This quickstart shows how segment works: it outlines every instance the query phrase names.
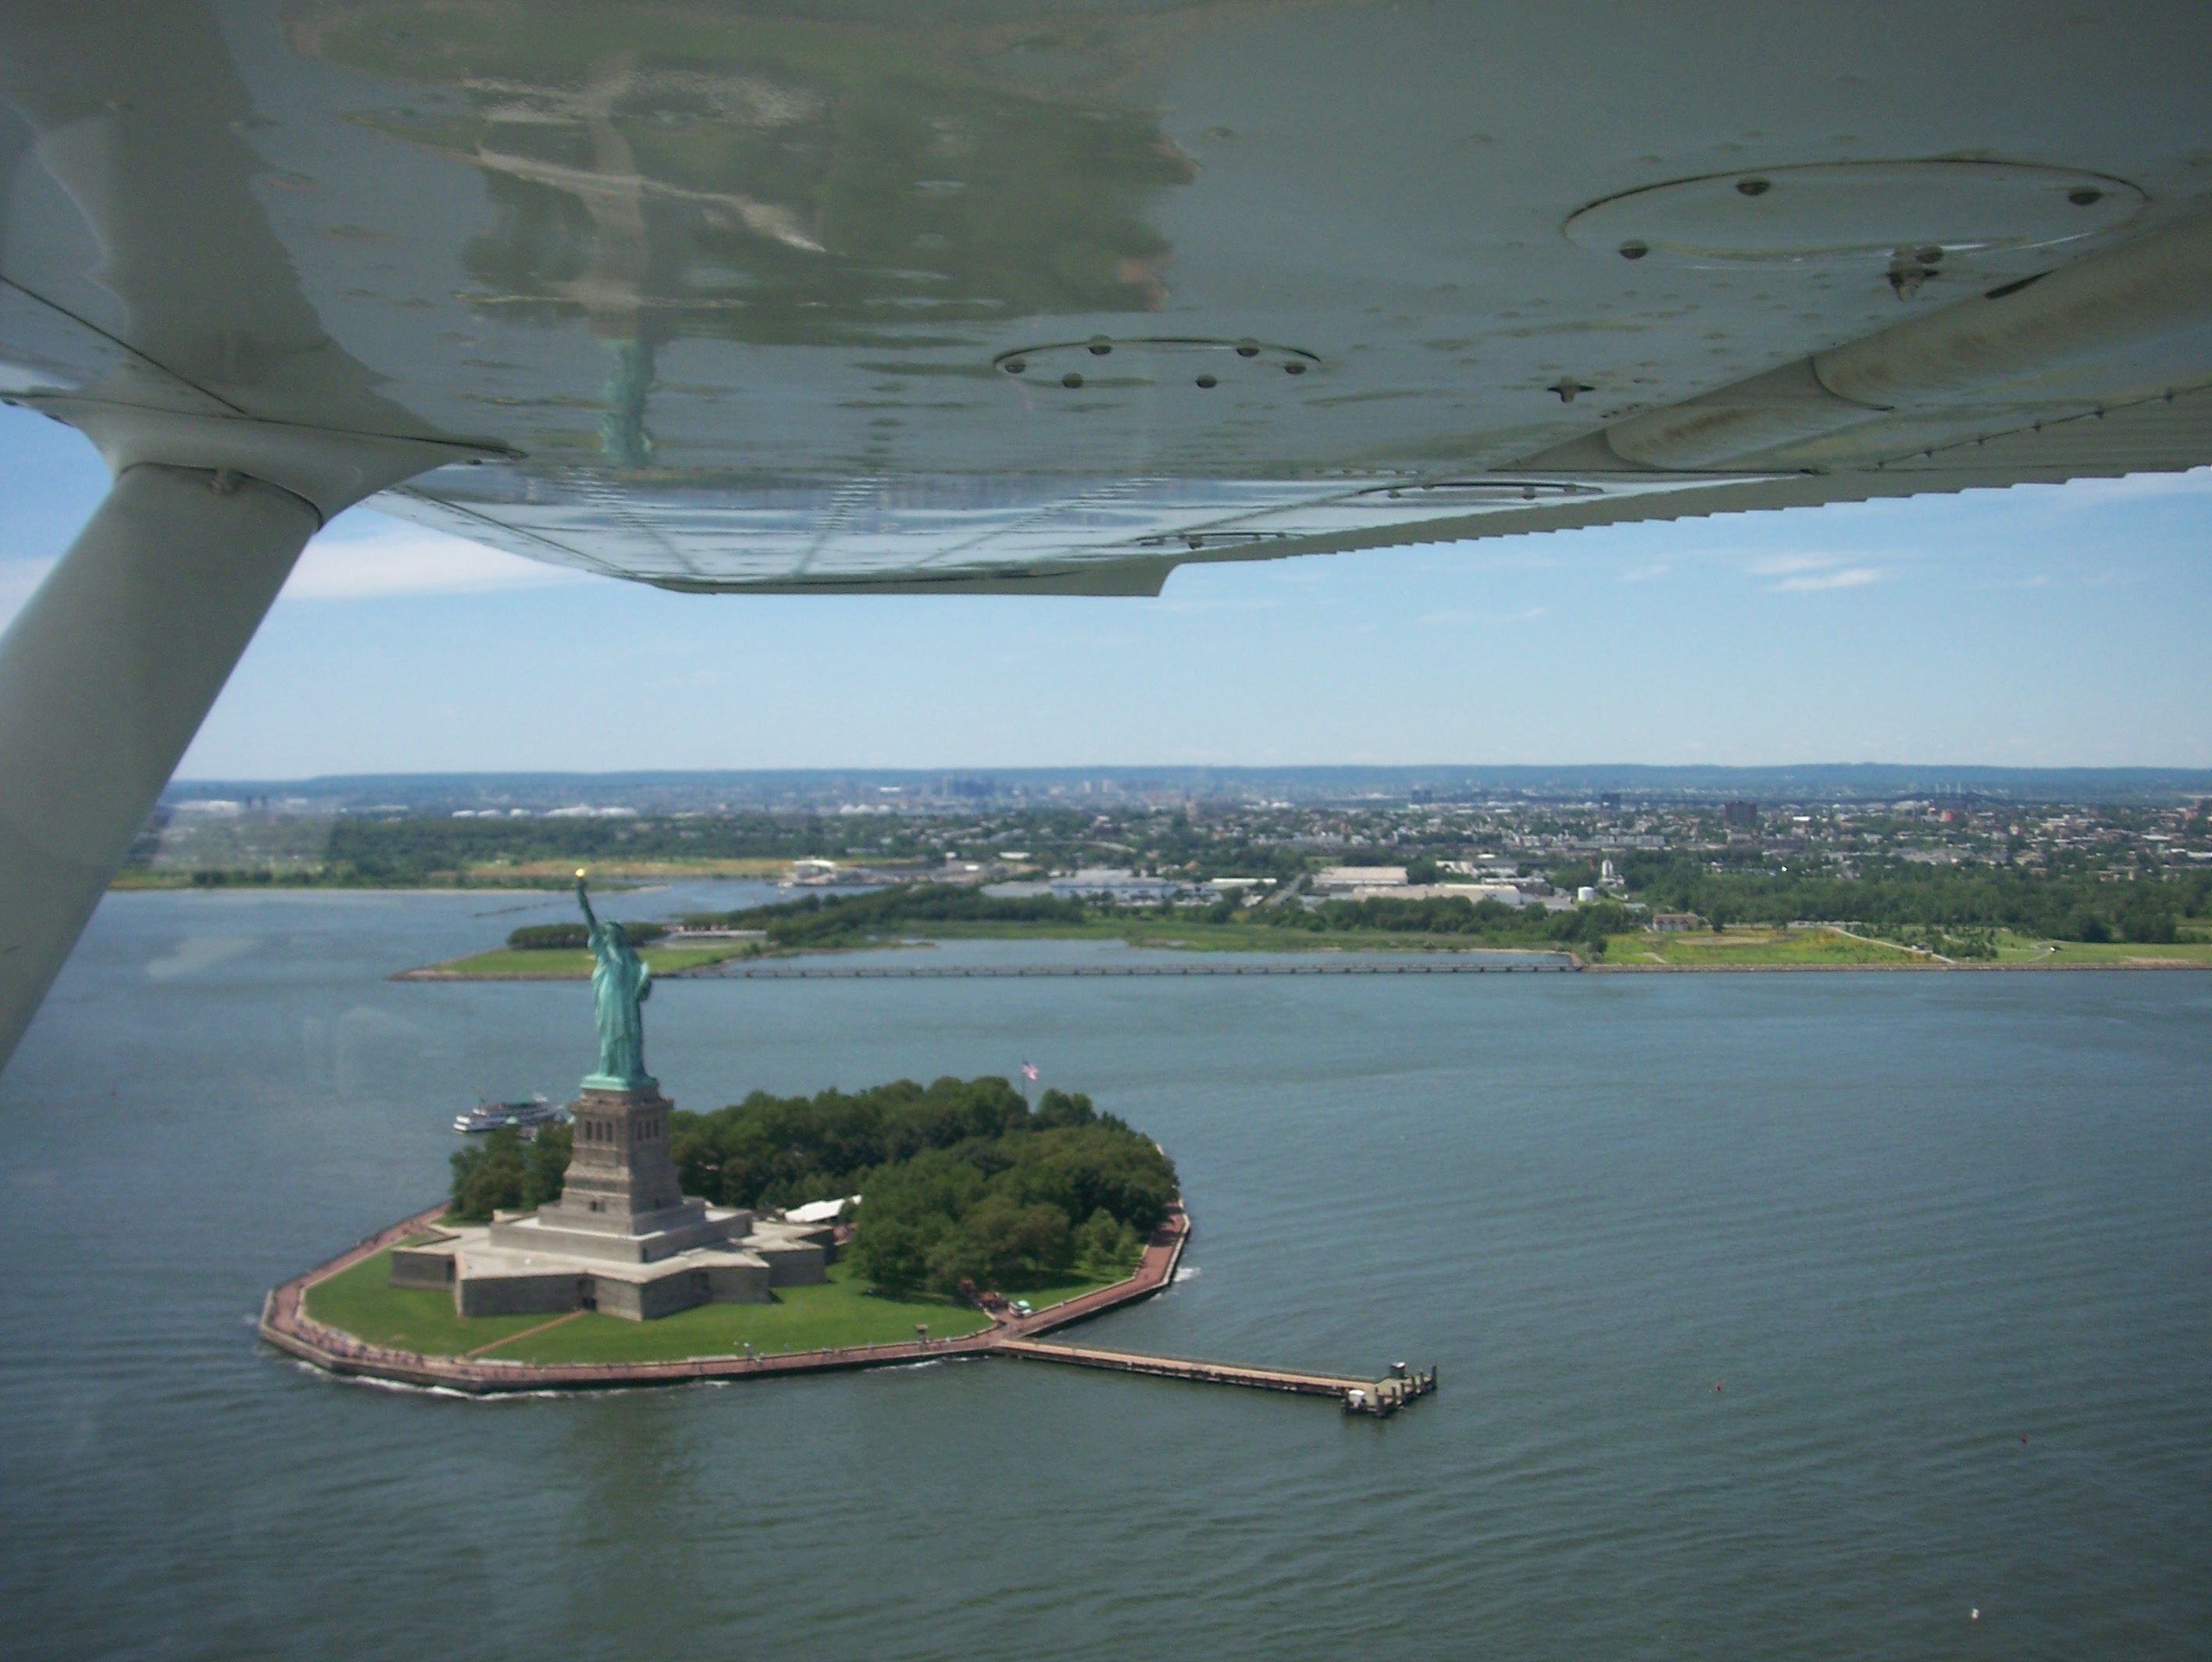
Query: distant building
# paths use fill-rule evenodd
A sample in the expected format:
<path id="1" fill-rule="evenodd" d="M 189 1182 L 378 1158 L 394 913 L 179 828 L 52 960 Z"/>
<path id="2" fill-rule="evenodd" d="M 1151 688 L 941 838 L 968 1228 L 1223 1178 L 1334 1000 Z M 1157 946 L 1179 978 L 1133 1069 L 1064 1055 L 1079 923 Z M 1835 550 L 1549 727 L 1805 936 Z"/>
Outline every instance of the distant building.
<path id="1" fill-rule="evenodd" d="M 1759 804 L 1753 800 L 1731 800 L 1723 804 L 1723 815 L 1724 825 L 1733 828 L 1755 828 L 1759 822 Z"/>
<path id="2" fill-rule="evenodd" d="M 1476 903 L 1491 899 L 1514 908 L 1523 905 L 1529 897 L 1522 889 L 1511 883 L 1450 883 L 1432 884 L 1362 885 L 1341 892 L 1341 897 L 1354 900 L 1387 899 L 1412 901 L 1460 898 Z"/>
<path id="3" fill-rule="evenodd" d="M 1325 868 L 1315 876 L 1313 886 L 1315 892 L 1322 894 L 1351 892 L 1355 889 L 1401 887 L 1407 883 L 1407 869 L 1402 866 L 1334 866 Z"/>
<path id="4" fill-rule="evenodd" d="M 1660 932 L 1686 932 L 1701 931 L 1707 927 L 1706 920 L 1701 916 L 1693 913 L 1664 913 L 1653 915 L 1650 926 L 1653 931 Z"/>
<path id="5" fill-rule="evenodd" d="M 1056 899 L 1103 899 L 1123 906 L 1152 905 L 1183 898 L 1188 886 L 1168 879 L 1140 876 L 1126 869 L 1086 868 L 1067 876 L 1050 878 L 1048 889 Z"/>

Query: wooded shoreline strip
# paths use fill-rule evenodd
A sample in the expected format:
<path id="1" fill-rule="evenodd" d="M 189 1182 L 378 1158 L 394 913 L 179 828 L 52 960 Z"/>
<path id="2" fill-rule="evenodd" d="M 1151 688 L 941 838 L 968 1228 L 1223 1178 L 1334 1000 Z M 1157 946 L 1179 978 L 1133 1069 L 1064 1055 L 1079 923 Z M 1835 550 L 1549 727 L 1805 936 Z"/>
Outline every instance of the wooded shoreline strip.
<path id="1" fill-rule="evenodd" d="M 2212 959 L 2142 959 L 2059 961 L 2048 960 L 1805 963 L 1642 963 L 1609 961 L 1531 963 L 1412 963 L 1392 961 L 1280 965 L 1243 965 L 1206 962 L 1184 965 L 908 967 L 742 968 L 720 966 L 666 972 L 656 979 L 696 980 L 875 980 L 1170 978 L 1238 976 L 1316 977 L 1558 974 L 1878 974 L 1949 972 L 2212 971 Z M 582 979 L 567 973 L 460 972 L 427 967 L 395 973 L 389 979 L 397 981 L 536 981 Z"/>

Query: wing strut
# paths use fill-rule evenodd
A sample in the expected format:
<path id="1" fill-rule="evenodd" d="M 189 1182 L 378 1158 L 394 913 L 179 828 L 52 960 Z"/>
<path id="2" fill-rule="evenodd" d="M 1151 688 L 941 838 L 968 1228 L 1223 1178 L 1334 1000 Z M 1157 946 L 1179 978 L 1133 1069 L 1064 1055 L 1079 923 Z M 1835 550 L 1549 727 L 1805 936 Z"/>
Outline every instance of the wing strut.
<path id="1" fill-rule="evenodd" d="M 129 467 L 0 642 L 0 1065 L 4 1065 L 155 801 L 321 519 L 313 505 L 289 491 L 234 472 L 150 464 Z"/>

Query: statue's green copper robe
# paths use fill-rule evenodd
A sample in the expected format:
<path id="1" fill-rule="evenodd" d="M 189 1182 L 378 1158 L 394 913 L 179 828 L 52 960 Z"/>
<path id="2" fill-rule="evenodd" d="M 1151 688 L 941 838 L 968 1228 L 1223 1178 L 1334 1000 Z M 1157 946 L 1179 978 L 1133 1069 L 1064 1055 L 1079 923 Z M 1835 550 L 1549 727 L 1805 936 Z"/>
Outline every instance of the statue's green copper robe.
<path id="1" fill-rule="evenodd" d="M 625 1084 L 651 1083 L 645 1067 L 641 1004 L 650 996 L 651 972 L 631 946 L 621 924 L 597 920 L 579 884 L 579 895 L 588 925 L 587 943 L 595 958 L 592 982 L 599 1048 L 599 1080 Z"/>

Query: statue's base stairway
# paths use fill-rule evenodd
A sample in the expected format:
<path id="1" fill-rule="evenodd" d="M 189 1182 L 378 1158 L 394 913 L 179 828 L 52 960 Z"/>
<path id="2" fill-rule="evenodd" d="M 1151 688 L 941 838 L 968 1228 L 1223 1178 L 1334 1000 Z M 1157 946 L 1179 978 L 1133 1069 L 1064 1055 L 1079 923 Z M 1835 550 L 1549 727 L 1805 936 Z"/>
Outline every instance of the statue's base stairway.
<path id="1" fill-rule="evenodd" d="M 767 1301 L 773 1285 L 822 1281 L 826 1272 L 826 1244 L 822 1229 L 757 1220 L 749 1210 L 716 1207 L 683 1193 L 666 1137 L 671 1104 L 650 1079 L 619 1083 L 594 1077 L 572 1105 L 574 1149 L 560 1198 L 532 1212 L 496 1216 L 489 1225 L 459 1225 L 438 1240 L 394 1249 L 392 1275 L 395 1285 L 452 1286 L 458 1313 L 466 1316 L 594 1310 L 644 1320 L 707 1302 Z"/>

